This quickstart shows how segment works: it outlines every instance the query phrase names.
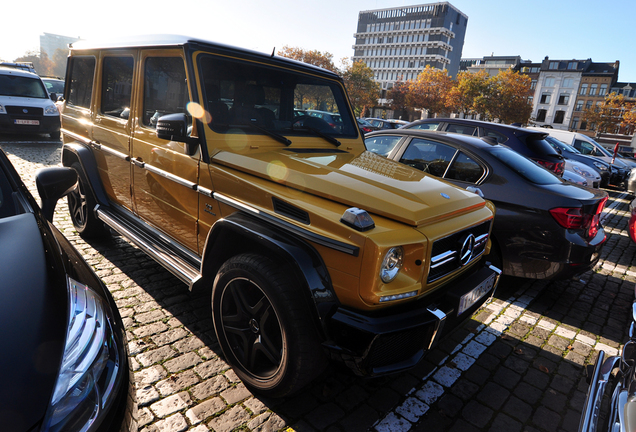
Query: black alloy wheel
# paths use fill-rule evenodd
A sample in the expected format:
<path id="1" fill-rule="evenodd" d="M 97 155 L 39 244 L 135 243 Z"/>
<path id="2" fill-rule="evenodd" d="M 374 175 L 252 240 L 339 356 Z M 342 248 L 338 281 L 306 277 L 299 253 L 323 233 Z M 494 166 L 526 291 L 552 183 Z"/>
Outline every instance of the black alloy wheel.
<path id="1" fill-rule="evenodd" d="M 96 202 L 89 191 L 87 181 L 82 168 L 78 161 L 70 166 L 78 173 L 78 184 L 75 190 L 69 194 L 67 198 L 70 216 L 73 224 L 78 233 L 84 238 L 100 237 L 106 234 L 106 230 L 102 222 L 96 218 L 93 212 Z"/>
<path id="2" fill-rule="evenodd" d="M 263 256 L 252 254 L 244 254 L 233 257 L 223 264 L 216 278 L 212 295 L 213 318 L 216 334 L 227 361 L 246 385 L 259 393 L 276 397 L 288 395 L 298 390 L 312 379 L 322 370 L 326 361 L 298 286 L 278 265 Z"/>

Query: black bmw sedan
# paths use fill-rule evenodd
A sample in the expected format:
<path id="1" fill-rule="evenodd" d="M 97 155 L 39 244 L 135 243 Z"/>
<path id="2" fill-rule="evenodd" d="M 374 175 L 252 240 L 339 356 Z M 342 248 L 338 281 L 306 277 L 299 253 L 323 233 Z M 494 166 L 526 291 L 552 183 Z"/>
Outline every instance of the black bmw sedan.
<path id="1" fill-rule="evenodd" d="M 592 268 L 598 260 L 600 249 L 607 238 L 599 219 L 608 197 L 606 192 L 578 186 L 570 183 L 509 148 L 489 140 L 455 134 L 408 129 L 377 131 L 366 135 L 365 142 L 368 150 L 398 161 L 442 178 L 458 186 L 480 193 L 496 205 L 496 214 L 491 237 L 493 244 L 489 258 L 495 266 L 501 266 L 504 275 L 537 279 L 563 279 L 576 276 Z"/>
<path id="2" fill-rule="evenodd" d="M 77 174 L 64 168 L 52 168 L 39 171 L 35 179 L 43 201 L 42 210 L 33 198 L 4 153 L 0 150 L 0 370 L 3 374 L 0 389 L 0 430 L 5 432 L 66 431 L 137 431 L 134 381 L 129 366 L 125 330 L 117 308 L 107 289 L 69 242 L 51 223 L 55 202 L 75 187 Z"/>

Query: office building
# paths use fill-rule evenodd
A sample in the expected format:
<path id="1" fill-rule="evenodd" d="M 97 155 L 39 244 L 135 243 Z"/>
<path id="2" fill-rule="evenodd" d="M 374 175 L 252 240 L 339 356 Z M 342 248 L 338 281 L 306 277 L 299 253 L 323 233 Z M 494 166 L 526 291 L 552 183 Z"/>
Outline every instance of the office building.
<path id="1" fill-rule="evenodd" d="M 442 70 L 447 70 L 450 76 L 455 77 L 459 69 L 468 17 L 448 2 L 363 11 L 359 13 L 357 31 L 354 35 L 355 40 L 353 61 L 364 61 L 374 72 L 376 81 L 380 83 L 384 91 L 390 89 L 396 81 L 414 80 L 425 67 L 429 66 Z"/>

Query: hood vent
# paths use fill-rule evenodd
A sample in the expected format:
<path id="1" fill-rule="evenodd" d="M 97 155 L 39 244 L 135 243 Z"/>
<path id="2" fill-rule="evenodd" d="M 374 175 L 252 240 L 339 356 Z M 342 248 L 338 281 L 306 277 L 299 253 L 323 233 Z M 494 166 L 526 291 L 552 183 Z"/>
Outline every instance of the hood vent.
<path id="1" fill-rule="evenodd" d="M 309 216 L 307 212 L 297 207 L 283 201 L 277 198 L 272 198 L 273 203 L 274 211 L 278 214 L 308 225 L 310 224 L 310 220 Z"/>

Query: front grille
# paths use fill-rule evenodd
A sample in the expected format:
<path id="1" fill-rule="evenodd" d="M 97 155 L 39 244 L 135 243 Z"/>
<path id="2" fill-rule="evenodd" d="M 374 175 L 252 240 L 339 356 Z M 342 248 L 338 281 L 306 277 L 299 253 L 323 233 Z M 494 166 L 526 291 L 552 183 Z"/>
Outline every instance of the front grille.
<path id="1" fill-rule="evenodd" d="M 424 326 L 420 326 L 404 331 L 380 335 L 374 341 L 367 358 L 368 363 L 371 368 L 380 367 L 397 363 L 409 359 L 428 344 L 432 335 L 433 325 L 428 325 Z"/>
<path id="2" fill-rule="evenodd" d="M 459 232 L 438 240 L 433 245 L 427 281 L 428 283 L 432 282 L 457 270 L 478 258 L 484 252 L 488 239 L 491 223 L 491 219 L 481 224 Z"/>
<path id="3" fill-rule="evenodd" d="M 24 118 L 33 117 L 41 117 L 43 114 L 43 108 L 39 107 L 34 107 L 12 106 L 6 106 L 7 113 L 13 116 L 19 116 Z M 24 111 L 28 111 L 25 113 Z"/>

